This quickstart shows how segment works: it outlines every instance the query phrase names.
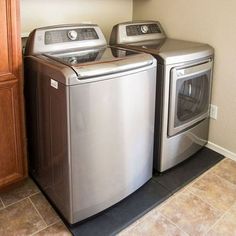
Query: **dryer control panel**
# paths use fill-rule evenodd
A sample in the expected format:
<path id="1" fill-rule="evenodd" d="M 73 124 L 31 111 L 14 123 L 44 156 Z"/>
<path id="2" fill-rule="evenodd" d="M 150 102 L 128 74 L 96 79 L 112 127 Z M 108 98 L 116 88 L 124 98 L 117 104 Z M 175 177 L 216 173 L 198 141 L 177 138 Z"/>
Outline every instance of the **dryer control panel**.
<path id="1" fill-rule="evenodd" d="M 132 36 L 146 34 L 161 33 L 161 31 L 160 27 L 156 24 L 138 24 L 136 25 L 132 25 L 126 26 L 126 30 L 127 36 Z"/>
<path id="2" fill-rule="evenodd" d="M 164 31 L 161 26 L 161 24 L 157 21 L 136 21 L 134 22 L 127 22 L 118 24 L 113 27 L 110 39 L 110 45 L 125 44 L 129 44 L 146 41 L 157 40 L 161 39 L 166 38 L 165 32 Z"/>

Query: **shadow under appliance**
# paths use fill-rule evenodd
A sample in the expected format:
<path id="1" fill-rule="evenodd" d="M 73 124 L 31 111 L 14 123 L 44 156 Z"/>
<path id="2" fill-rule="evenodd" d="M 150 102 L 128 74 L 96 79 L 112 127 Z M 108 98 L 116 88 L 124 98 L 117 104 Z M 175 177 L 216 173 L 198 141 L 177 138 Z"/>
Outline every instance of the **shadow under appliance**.
<path id="1" fill-rule="evenodd" d="M 97 213 L 115 204 L 136 190 L 152 177 L 153 164 L 152 160 L 153 156 L 156 74 L 156 61 L 151 55 L 108 47 L 100 28 L 96 25 L 68 25 L 40 28 L 35 30 L 31 33 L 27 42 L 25 54 L 25 87 L 30 173 L 56 207 L 70 224 L 80 221 Z"/>
<path id="2" fill-rule="evenodd" d="M 172 167 L 191 156 L 207 143 L 208 139 L 209 121 L 209 112 L 212 78 L 213 56 L 213 48 L 206 44 L 173 39 L 167 38 L 159 22 L 155 21 L 140 21 L 134 22 L 121 23 L 113 27 L 112 33 L 110 39 L 110 45 L 115 45 L 121 48 L 131 49 L 152 54 L 156 58 L 158 63 L 157 68 L 156 110 L 155 136 L 154 167 L 157 171 L 162 172 Z"/>

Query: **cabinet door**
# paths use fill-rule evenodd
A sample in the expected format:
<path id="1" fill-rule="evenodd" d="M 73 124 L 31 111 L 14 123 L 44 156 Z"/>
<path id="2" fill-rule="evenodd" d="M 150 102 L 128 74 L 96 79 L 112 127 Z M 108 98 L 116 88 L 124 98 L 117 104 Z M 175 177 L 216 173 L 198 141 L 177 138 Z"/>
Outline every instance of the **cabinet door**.
<path id="1" fill-rule="evenodd" d="M 8 82 L 1 82 L 0 85 L 0 129 L 1 133 L 0 138 L 0 173 L 0 186 L 6 185 L 6 184 L 17 180 L 22 178 L 24 174 L 24 163 L 22 159 L 22 150 L 20 132 L 19 108 L 18 103 L 19 99 L 18 94 L 18 80 L 13 80 Z"/>
<path id="2" fill-rule="evenodd" d="M 21 53 L 20 29 L 19 25 L 20 21 L 19 12 L 19 4 L 18 0 L 1 0 L 0 3 L 0 59 L 1 57 L 0 64 L 0 82 L 15 78 L 20 79 L 21 77 L 22 62 Z"/>
<path id="3" fill-rule="evenodd" d="M 22 62 L 20 38 L 20 29 L 19 25 L 20 21 L 19 12 L 19 0 L 0 0 L 0 80 L 0 187 L 2 187 L 18 181 L 26 176 L 25 138 L 23 109 L 23 91 L 22 68 Z"/>

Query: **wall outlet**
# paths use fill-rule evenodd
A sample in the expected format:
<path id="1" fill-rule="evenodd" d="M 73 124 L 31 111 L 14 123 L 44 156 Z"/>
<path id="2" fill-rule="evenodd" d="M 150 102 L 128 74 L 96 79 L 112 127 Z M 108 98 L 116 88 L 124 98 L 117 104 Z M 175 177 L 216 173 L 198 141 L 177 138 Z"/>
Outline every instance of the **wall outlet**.
<path id="1" fill-rule="evenodd" d="M 217 120 L 218 111 L 218 107 L 216 105 L 210 104 L 210 117 L 213 119 Z"/>

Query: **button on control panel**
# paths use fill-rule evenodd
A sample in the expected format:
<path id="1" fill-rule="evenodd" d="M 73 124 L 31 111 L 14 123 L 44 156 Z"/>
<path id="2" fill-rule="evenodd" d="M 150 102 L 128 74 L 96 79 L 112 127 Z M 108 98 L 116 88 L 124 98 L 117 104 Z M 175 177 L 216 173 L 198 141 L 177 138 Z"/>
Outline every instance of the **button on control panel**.
<path id="1" fill-rule="evenodd" d="M 160 27 L 156 24 L 141 24 L 139 25 L 132 25 L 126 26 L 126 30 L 127 36 L 135 36 L 147 34 L 160 33 L 162 33 Z"/>

